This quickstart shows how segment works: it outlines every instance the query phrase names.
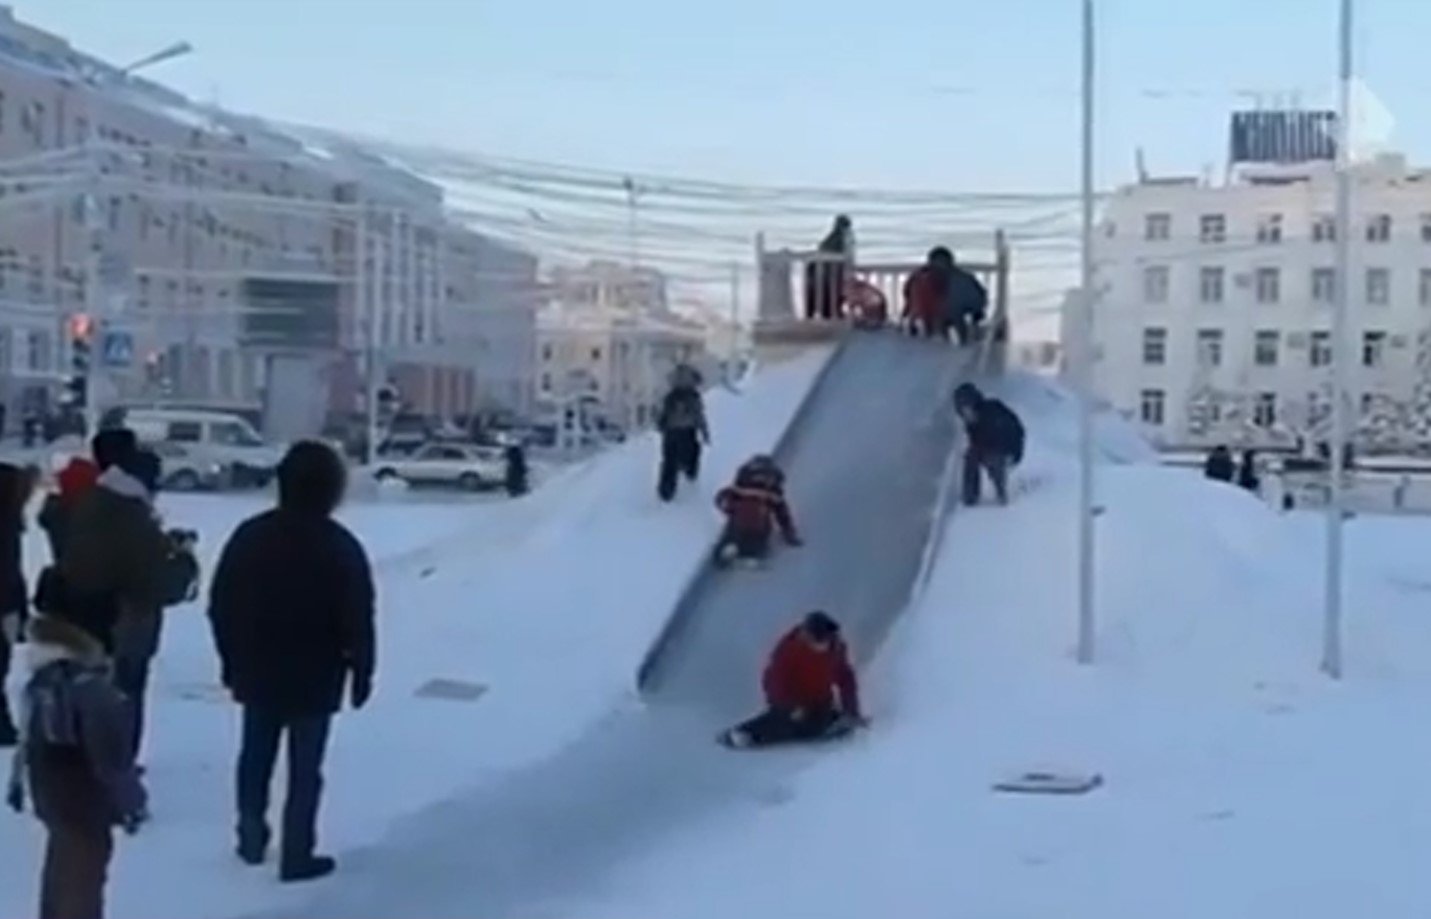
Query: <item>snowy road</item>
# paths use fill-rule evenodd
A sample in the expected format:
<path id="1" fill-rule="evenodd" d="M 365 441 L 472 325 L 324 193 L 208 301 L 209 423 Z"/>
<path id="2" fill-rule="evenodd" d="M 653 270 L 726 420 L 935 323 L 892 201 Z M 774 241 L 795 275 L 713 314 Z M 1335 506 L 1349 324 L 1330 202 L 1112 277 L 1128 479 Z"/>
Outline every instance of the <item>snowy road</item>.
<path id="1" fill-rule="evenodd" d="M 783 553 L 767 572 L 698 576 L 677 610 L 679 622 L 648 681 L 657 705 L 630 704 L 612 713 L 576 742 L 545 763 L 449 798 L 398 823 L 381 843 L 345 856 L 342 884 L 316 890 L 312 900 L 261 916 L 457 917 L 534 915 L 591 897 L 613 865 L 646 851 L 666 832 L 720 812 L 731 800 L 770 799 L 787 793 L 785 784 L 811 753 L 795 749 L 753 759 L 729 755 L 710 742 L 718 723 L 754 705 L 760 661 L 772 636 L 810 606 L 825 606 L 847 622 L 857 651 L 869 655 L 909 598 L 938 509 L 939 486 L 956 434 L 948 394 L 960 369 L 959 356 L 947 348 L 890 335 L 852 337 L 835 353 L 780 445 L 790 478 L 790 496 L 808 539 L 804 549 Z"/>

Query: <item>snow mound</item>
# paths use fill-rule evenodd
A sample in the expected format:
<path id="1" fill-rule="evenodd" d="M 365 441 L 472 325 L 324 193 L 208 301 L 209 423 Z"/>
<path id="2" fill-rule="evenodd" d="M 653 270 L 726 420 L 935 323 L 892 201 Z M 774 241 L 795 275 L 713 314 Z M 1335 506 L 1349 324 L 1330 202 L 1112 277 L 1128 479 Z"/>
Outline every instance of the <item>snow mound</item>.
<path id="1" fill-rule="evenodd" d="M 1274 514 L 1246 493 L 1189 471 L 1150 465 L 1148 448 L 1114 416 L 1098 425 L 1097 660 L 1091 668 L 1075 663 L 1077 496 L 1075 403 L 1046 381 L 1013 377 L 997 389 L 1029 422 L 1028 488 L 1010 507 L 961 509 L 952 515 L 925 598 L 890 642 L 869 689 L 876 726 L 847 746 L 832 749 L 798 780 L 700 827 L 614 878 L 605 897 L 570 913 L 583 916 L 668 915 L 713 919 L 739 913 L 841 917 L 1054 916 L 1137 917 L 1419 915 L 1425 910 L 1422 840 L 1431 829 L 1427 809 L 1408 805 L 1404 789 L 1419 784 L 1431 740 L 1404 725 L 1418 723 L 1430 682 L 1431 639 L 1423 592 L 1392 584 L 1377 551 L 1381 521 L 1357 520 L 1350 529 L 1348 622 L 1354 682 L 1333 685 L 1316 672 L 1320 632 L 1321 520 Z M 1107 784 L 1086 797 L 1043 799 L 995 794 L 993 783 L 1032 768 L 1100 772 Z"/>

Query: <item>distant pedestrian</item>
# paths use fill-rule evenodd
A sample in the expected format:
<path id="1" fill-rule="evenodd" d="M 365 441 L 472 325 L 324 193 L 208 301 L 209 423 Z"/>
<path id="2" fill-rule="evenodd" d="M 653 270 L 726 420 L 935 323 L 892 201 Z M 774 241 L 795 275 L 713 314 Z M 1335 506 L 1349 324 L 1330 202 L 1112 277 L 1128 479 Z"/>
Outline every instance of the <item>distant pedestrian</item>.
<path id="1" fill-rule="evenodd" d="M 278 506 L 241 523 L 223 549 L 211 585 L 209 615 L 221 665 L 222 681 L 242 708 L 242 740 L 237 765 L 238 857 L 252 866 L 264 862 L 271 837 L 268 821 L 270 786 L 279 746 L 286 736 L 288 791 L 283 817 L 279 875 L 283 881 L 302 881 L 329 875 L 337 865 L 332 858 L 315 853 L 323 764 L 332 716 L 340 709 L 346 684 L 352 707 L 362 709 L 371 695 L 375 665 L 374 590 L 369 560 L 360 542 L 331 516 L 345 496 L 346 472 L 340 457 L 324 443 L 302 442 L 291 448 L 278 467 Z"/>
<path id="2" fill-rule="evenodd" d="M 681 475 L 693 482 L 698 478 L 703 444 L 709 444 L 710 438 L 698 371 L 682 364 L 673 373 L 671 388 L 664 397 L 657 415 L 657 427 L 661 435 L 661 457 L 658 475 L 658 495 L 663 502 L 673 500 Z"/>
<path id="3" fill-rule="evenodd" d="M 1231 451 L 1224 445 L 1218 445 L 1208 455 L 1204 464 L 1204 476 L 1210 480 L 1230 483 L 1234 480 L 1235 464 Z"/>
<path id="4" fill-rule="evenodd" d="M 81 624 L 61 615 L 39 614 L 29 625 L 32 668 L 24 689 L 22 740 L 7 794 L 8 804 L 18 812 L 24 809 L 27 793 L 35 815 L 47 830 L 39 906 L 39 919 L 102 919 L 107 873 L 113 850 L 112 828 L 117 825 L 134 834 L 147 817 L 147 796 L 132 761 L 127 735 L 128 717 L 126 701 L 112 682 L 109 660 L 100 641 Z"/>
<path id="5" fill-rule="evenodd" d="M 529 469 L 525 449 L 519 443 L 511 443 L 504 450 L 505 469 L 504 474 L 504 482 L 506 490 L 510 497 L 519 497 L 529 492 Z"/>
<path id="6" fill-rule="evenodd" d="M 1261 481 L 1257 466 L 1257 460 L 1255 451 L 1249 449 L 1243 453 L 1237 474 L 1237 484 L 1242 488 L 1255 494 L 1260 492 Z"/>

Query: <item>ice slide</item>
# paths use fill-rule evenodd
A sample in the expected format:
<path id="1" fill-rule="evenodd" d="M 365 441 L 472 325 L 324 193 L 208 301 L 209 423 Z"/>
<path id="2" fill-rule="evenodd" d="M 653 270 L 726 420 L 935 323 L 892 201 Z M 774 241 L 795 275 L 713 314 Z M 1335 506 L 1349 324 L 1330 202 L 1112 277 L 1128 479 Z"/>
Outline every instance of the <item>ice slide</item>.
<path id="1" fill-rule="evenodd" d="M 909 603 L 926 547 L 941 515 L 941 485 L 958 433 L 949 393 L 975 355 L 890 332 L 848 334 L 823 370 L 775 451 L 787 474 L 790 502 L 806 544 L 795 550 L 778 546 L 771 565 L 761 571 L 700 569 L 642 667 L 638 683 L 652 701 L 703 710 L 729 720 L 759 704 L 757 679 L 764 657 L 778 635 L 806 610 L 826 609 L 844 624 L 856 653 L 865 656 L 877 649 L 895 616 Z"/>
<path id="2" fill-rule="evenodd" d="M 717 728 L 756 705 L 759 670 L 770 640 L 802 611 L 820 604 L 842 617 L 861 656 L 872 652 L 912 593 L 940 512 L 941 481 L 957 437 L 949 392 L 975 356 L 889 332 L 847 335 L 822 370 L 776 450 L 788 470 L 789 494 L 807 540 L 805 547 L 780 552 L 764 572 L 698 570 L 639 674 L 648 704 L 620 708 L 555 757 L 504 779 L 472 789 L 402 820 L 375 846 L 345 854 L 339 879 L 302 902 L 262 915 L 267 919 L 361 915 L 364 919 L 510 917 L 560 912 L 559 904 L 595 896 L 610 867 L 657 844 L 664 834 L 738 803 L 776 793 L 814 750 L 752 755 L 731 754 L 712 742 Z"/>

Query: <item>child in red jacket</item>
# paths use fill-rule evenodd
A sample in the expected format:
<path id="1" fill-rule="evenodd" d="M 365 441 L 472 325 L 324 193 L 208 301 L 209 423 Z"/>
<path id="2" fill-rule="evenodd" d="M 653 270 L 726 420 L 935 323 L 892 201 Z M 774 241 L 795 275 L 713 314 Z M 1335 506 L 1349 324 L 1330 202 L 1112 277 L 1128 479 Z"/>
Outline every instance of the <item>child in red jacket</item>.
<path id="1" fill-rule="evenodd" d="M 727 745 L 738 748 L 790 742 L 832 739 L 868 723 L 861 711 L 857 678 L 840 632 L 840 625 L 825 612 L 815 611 L 781 638 L 770 658 L 762 679 L 767 711 L 725 732 L 720 739 Z"/>
<path id="2" fill-rule="evenodd" d="M 784 473 L 770 456 L 757 455 L 738 470 L 734 484 L 721 490 L 716 497 L 716 505 L 726 516 L 726 525 L 715 551 L 715 564 L 722 568 L 737 559 L 759 562 L 768 555 L 772 530 L 778 526 L 787 544 L 799 546 L 801 541 L 784 495 Z"/>

